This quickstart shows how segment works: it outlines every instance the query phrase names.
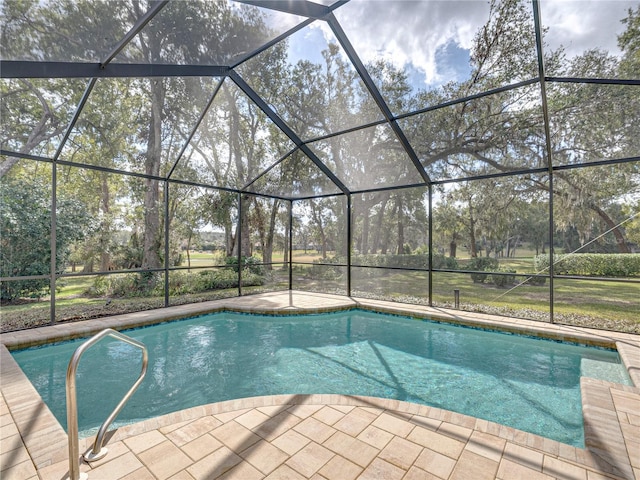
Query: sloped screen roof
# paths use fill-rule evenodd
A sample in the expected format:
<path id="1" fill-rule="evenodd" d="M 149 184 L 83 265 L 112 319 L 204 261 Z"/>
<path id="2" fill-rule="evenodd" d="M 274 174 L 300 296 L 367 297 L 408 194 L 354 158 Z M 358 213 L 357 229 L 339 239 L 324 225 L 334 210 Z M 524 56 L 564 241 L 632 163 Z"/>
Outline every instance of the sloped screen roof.
<path id="1" fill-rule="evenodd" d="M 640 11 L 640 1 L 607 1 L 366 1 L 138 1 L 27 1 L 5 0 L 2 5 L 2 158 L 40 158 L 289 199 L 360 192 L 514 172 L 539 172 L 550 166 L 639 157 L 638 123 L 631 121 L 639 110 L 638 39 L 628 22 Z M 597 113 L 609 127 L 619 120 L 616 133 L 603 142 L 592 122 L 581 121 Z M 588 111 L 581 106 L 580 96 L 595 96 L 610 107 Z"/>

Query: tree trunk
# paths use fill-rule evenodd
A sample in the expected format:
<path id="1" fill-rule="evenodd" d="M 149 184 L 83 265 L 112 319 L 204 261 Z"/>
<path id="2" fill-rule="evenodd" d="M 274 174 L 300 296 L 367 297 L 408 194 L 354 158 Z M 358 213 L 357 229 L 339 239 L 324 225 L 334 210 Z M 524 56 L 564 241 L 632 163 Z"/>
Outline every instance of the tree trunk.
<path id="1" fill-rule="evenodd" d="M 144 183 L 145 187 L 144 202 L 144 226 L 143 257 L 142 268 L 161 268 L 161 260 L 159 252 L 161 246 L 160 235 L 159 180 L 145 178 Z M 149 128 L 149 135 L 147 143 L 147 151 L 145 161 L 145 174 L 159 177 L 162 151 L 161 144 L 163 107 L 165 95 L 165 91 L 162 79 L 152 79 L 151 83 L 151 118 Z"/>
<path id="2" fill-rule="evenodd" d="M 268 264 L 266 267 L 268 270 L 272 270 L 273 266 L 271 264 L 273 260 L 273 250 L 275 230 L 277 214 L 279 208 L 280 202 L 277 200 L 273 202 L 270 217 L 270 221 L 266 237 L 266 241 L 264 242 L 263 257 L 263 263 Z"/>
<path id="3" fill-rule="evenodd" d="M 389 249 L 391 240 L 391 234 L 392 228 L 385 228 L 383 236 L 381 252 L 382 254 L 386 254 Z M 392 218 L 398 214 L 398 202 L 396 201 L 393 209 L 391 213 Z"/>
<path id="4" fill-rule="evenodd" d="M 449 257 L 452 258 L 456 258 L 457 252 L 457 244 L 455 239 L 456 238 L 452 239 L 449 245 Z"/>
<path id="5" fill-rule="evenodd" d="M 243 206 L 241 214 L 241 220 L 240 222 L 242 231 L 241 248 L 241 255 L 249 257 L 253 254 L 250 235 L 250 223 L 248 214 L 250 206 L 251 196 L 245 195 L 242 199 L 242 204 Z"/>
<path id="6" fill-rule="evenodd" d="M 238 177 L 241 181 L 246 180 L 247 172 L 245 172 L 242 147 L 240 143 L 240 123 L 241 125 L 240 113 L 232 96 L 225 86 L 225 92 L 229 95 L 230 135 L 231 140 L 230 145 L 230 153 L 235 164 Z M 243 195 L 241 202 L 242 207 L 239 212 L 240 217 L 241 235 L 241 256 L 252 256 L 252 248 L 250 234 L 250 224 L 248 216 L 249 208 L 251 204 L 252 197 L 248 195 Z M 238 254 L 236 249 L 233 254 Z"/>
<path id="7" fill-rule="evenodd" d="M 376 217 L 374 236 L 371 252 L 376 254 L 380 248 L 382 228 L 384 218 L 384 214 L 389 197 L 387 194 L 382 201 L 382 203 Z"/>
<path id="8" fill-rule="evenodd" d="M 235 248 L 235 237 L 233 233 L 233 225 L 225 225 L 225 255 L 228 257 L 233 256 Z"/>
<path id="9" fill-rule="evenodd" d="M 365 208 L 363 212 L 364 216 L 363 220 L 362 233 L 360 251 L 363 255 L 369 253 L 368 244 L 369 233 L 370 223 L 370 218 L 368 209 Z"/>
<path id="10" fill-rule="evenodd" d="M 606 212 L 596 205 L 592 205 L 592 209 L 596 212 L 615 236 L 618 250 L 619 253 L 631 253 L 630 249 L 623 235 L 618 226 L 609 216 Z"/>
<path id="11" fill-rule="evenodd" d="M 240 220 L 240 231 L 239 233 L 236 227 L 236 234 L 232 236 L 232 250 L 230 256 L 237 256 L 239 252 L 240 247 L 242 256 L 250 256 L 251 252 L 249 233 L 249 221 L 246 215 L 241 215 Z M 239 239 L 240 241 L 242 245 L 239 245 Z"/>
<path id="12" fill-rule="evenodd" d="M 477 253 L 476 241 L 475 232 L 475 220 L 473 216 L 473 212 L 470 205 L 469 210 L 469 228 L 470 250 L 470 254 L 471 258 L 477 258 L 478 254 Z"/>
<path id="13" fill-rule="evenodd" d="M 400 194 L 396 198 L 397 213 L 398 217 L 397 224 L 398 231 L 397 246 L 397 254 L 399 255 L 404 253 L 404 217 L 403 213 L 404 211 L 402 197 Z"/>
<path id="14" fill-rule="evenodd" d="M 318 231 L 320 235 L 321 244 L 322 260 L 326 259 L 327 253 L 327 241 L 323 223 L 321 217 L 317 211 L 316 205 L 312 201 L 311 206 L 312 216 L 315 223 L 318 228 Z"/>
<path id="15" fill-rule="evenodd" d="M 289 261 L 289 239 L 290 237 L 288 233 L 288 229 L 285 229 L 285 232 L 283 244 L 284 244 L 283 251 L 283 269 L 286 269 Z M 289 208 L 292 208 L 291 203 L 290 201 L 289 204 Z M 289 228 L 290 230 L 293 226 L 289 224 Z M 306 249 L 306 239 L 305 241 L 305 251 Z M 289 216 L 289 220 L 291 218 L 290 214 Z"/>
<path id="16" fill-rule="evenodd" d="M 100 271 L 109 271 L 111 262 L 108 245 L 111 233 L 109 224 L 110 202 L 110 197 L 109 186 L 107 180 L 107 174 L 104 172 L 101 173 L 102 178 L 101 187 L 101 208 L 103 216 L 102 228 L 100 230 Z"/>
<path id="17" fill-rule="evenodd" d="M 190 272 L 191 267 L 190 256 L 190 248 L 192 237 L 192 231 L 190 231 L 188 235 L 187 241 L 186 252 L 188 264 L 188 268 Z"/>

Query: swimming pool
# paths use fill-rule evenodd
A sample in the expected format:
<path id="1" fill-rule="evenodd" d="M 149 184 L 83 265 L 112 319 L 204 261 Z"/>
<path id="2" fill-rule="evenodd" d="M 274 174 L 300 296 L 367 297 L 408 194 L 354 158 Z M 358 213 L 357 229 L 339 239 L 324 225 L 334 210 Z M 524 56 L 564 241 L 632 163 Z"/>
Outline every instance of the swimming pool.
<path id="1" fill-rule="evenodd" d="M 512 335 L 503 334 L 358 310 L 328 314 L 299 316 L 263 316 L 232 313 L 219 313 L 128 331 L 129 335 L 147 344 L 150 360 L 147 377 L 117 419 L 116 424 L 129 423 L 198 405 L 242 397 L 288 393 L 335 393 L 384 397 L 431 405 L 500 423 L 576 446 L 584 446 L 579 377 L 583 375 L 630 384 L 616 352 Z M 105 339 L 84 354 L 78 370 L 79 426 L 87 435 L 95 431 L 139 374 L 139 351 L 125 344 Z M 14 357 L 62 425 L 66 424 L 65 395 L 65 375 L 69 359 L 81 340 L 13 352 Z"/>

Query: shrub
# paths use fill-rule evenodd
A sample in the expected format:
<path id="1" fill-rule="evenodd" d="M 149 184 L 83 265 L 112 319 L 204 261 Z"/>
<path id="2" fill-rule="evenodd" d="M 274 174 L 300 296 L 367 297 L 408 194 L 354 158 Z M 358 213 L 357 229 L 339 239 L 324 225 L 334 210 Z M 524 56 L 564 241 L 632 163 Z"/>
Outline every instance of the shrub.
<path id="1" fill-rule="evenodd" d="M 140 297 L 145 296 L 146 289 L 142 288 L 142 282 L 139 275 L 133 274 L 118 274 L 107 276 L 106 288 L 104 290 L 105 294 L 110 297 L 125 297 L 123 298 Z"/>
<path id="2" fill-rule="evenodd" d="M 487 271 L 498 271 L 499 263 L 497 259 L 490 257 L 477 257 L 471 259 L 467 265 L 469 270 L 473 270 L 475 272 L 470 274 L 472 279 L 474 283 L 483 283 L 487 279 L 488 275 L 487 273 L 480 273 Z"/>
<path id="3" fill-rule="evenodd" d="M 93 283 L 85 292 L 87 294 L 91 296 L 103 296 L 107 294 L 108 287 L 108 283 L 107 276 L 101 275 L 94 278 Z"/>
<path id="4" fill-rule="evenodd" d="M 253 273 L 243 273 L 242 278 L 242 287 L 256 286 L 260 286 L 265 284 L 265 279 L 264 275 L 260 275 Z"/>
<path id="5" fill-rule="evenodd" d="M 221 270 L 204 271 L 200 273 L 203 280 L 202 291 L 207 290 L 234 288 L 238 286 L 238 274 L 237 269 L 219 269 Z M 243 273 L 243 280 L 247 275 Z"/>
<path id="6" fill-rule="evenodd" d="M 509 275 L 509 273 L 513 274 L 517 273 L 513 270 L 510 270 L 501 268 L 497 271 L 501 273 L 505 273 L 507 274 L 492 273 L 490 276 L 492 283 L 499 287 L 505 287 L 511 285 L 515 282 L 515 275 Z"/>
<path id="7" fill-rule="evenodd" d="M 635 277 L 640 276 L 640 254 L 569 254 L 567 255 L 554 255 L 554 274 L 563 275 L 597 276 L 602 277 Z M 537 272 L 547 272 L 549 267 L 549 255 L 539 255 L 534 258 L 534 267 Z"/>
<path id="8" fill-rule="evenodd" d="M 537 286 L 541 286 L 545 284 L 546 282 L 546 277 L 542 276 L 533 276 L 526 279 L 525 283 Z"/>
<path id="9" fill-rule="evenodd" d="M 441 254 L 433 254 L 433 269 L 459 270 L 459 267 L 457 259 L 453 257 L 446 257 Z"/>
<path id="10" fill-rule="evenodd" d="M 232 269 L 216 269 L 218 270 L 202 271 L 199 274 L 202 280 L 201 291 L 218 290 L 238 287 L 238 273 Z M 242 274 L 242 286 L 256 286 L 263 285 L 265 281 L 264 275 L 260 275 L 245 269 Z"/>
<path id="11" fill-rule="evenodd" d="M 247 257 L 243 255 L 242 260 L 243 272 L 248 270 L 252 273 L 260 275 L 264 275 L 264 268 L 259 259 L 255 257 L 251 256 Z M 233 267 L 233 269 L 237 274 L 238 270 L 238 256 L 231 256 L 226 258 L 224 263 L 228 266 Z"/>
<path id="12" fill-rule="evenodd" d="M 169 278 L 169 294 L 173 296 L 205 291 L 206 277 L 200 274 L 206 272 L 200 272 L 197 274 L 181 271 L 175 271 L 170 273 Z"/>
<path id="13" fill-rule="evenodd" d="M 343 267 L 339 265 L 347 262 L 345 257 L 336 256 L 328 258 L 315 260 L 310 268 L 304 266 L 300 266 L 299 273 L 307 273 L 311 278 L 326 280 L 332 280 L 341 278 L 343 273 Z"/>
<path id="14" fill-rule="evenodd" d="M 159 281 L 160 275 L 153 272 L 143 272 L 138 274 L 116 274 L 96 277 L 93 286 L 89 288 L 88 293 L 94 295 L 106 296 L 118 298 L 126 298 L 150 296 L 162 296 L 164 292 L 164 282 Z M 238 273 L 229 268 L 213 270 L 202 270 L 196 273 L 181 271 L 172 271 L 169 276 L 169 294 L 173 296 L 196 293 L 214 290 L 220 290 L 238 287 Z M 265 283 L 264 276 L 248 271 L 242 271 L 242 286 L 259 286 Z"/>
<path id="15" fill-rule="evenodd" d="M 418 254 L 380 254 L 352 255 L 352 264 L 359 266 L 365 266 L 387 268 L 428 269 L 429 265 L 429 258 L 427 253 L 420 253 Z M 459 268 L 456 258 L 445 257 L 442 253 L 434 253 L 432 259 L 432 268 L 437 269 L 458 270 Z M 333 263 L 346 265 L 347 261 L 345 256 L 337 256 L 323 260 L 318 260 L 318 263 Z"/>

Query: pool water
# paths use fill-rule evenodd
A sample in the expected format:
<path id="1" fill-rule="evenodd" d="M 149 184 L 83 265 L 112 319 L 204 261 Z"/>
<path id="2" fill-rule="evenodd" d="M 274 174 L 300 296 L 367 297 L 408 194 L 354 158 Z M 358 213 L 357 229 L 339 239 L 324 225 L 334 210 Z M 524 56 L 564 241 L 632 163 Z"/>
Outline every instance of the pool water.
<path id="1" fill-rule="evenodd" d="M 330 393 L 384 397 L 433 406 L 489 420 L 580 447 L 584 445 L 582 412 L 579 379 L 580 374 L 626 384 L 631 384 L 617 353 L 612 351 L 357 310 L 329 314 L 298 316 L 263 316 L 224 312 L 127 331 L 128 335 L 144 343 L 149 351 L 149 365 L 146 379 L 114 422 L 116 426 L 203 404 L 258 395 Z M 107 337 L 86 352 L 80 362 L 77 375 L 79 429 L 86 436 L 95 432 L 139 375 L 141 366 L 140 350 Z M 74 351 L 83 341 L 79 340 L 13 352 L 14 357 L 61 424 L 66 427 L 65 380 L 67 365 Z"/>

